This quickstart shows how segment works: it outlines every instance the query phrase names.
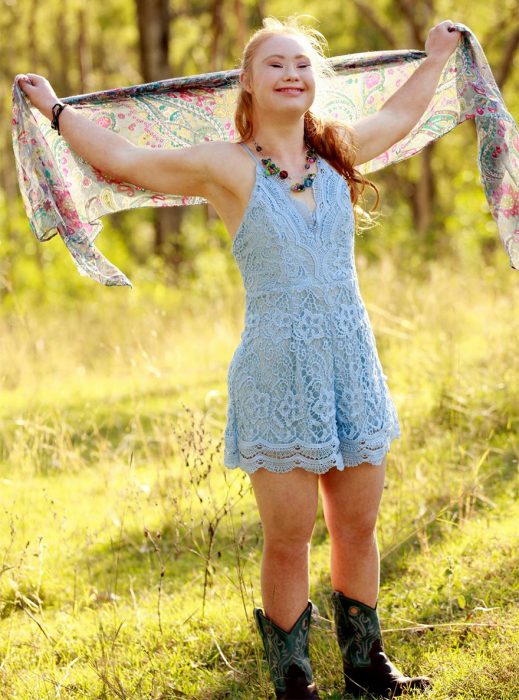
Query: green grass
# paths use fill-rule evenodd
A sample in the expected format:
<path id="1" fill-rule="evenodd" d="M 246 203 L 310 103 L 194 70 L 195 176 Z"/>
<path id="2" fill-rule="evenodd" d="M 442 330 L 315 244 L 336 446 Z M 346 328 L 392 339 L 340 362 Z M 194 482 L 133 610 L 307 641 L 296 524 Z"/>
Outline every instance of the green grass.
<path id="1" fill-rule="evenodd" d="M 261 604 L 259 580 L 262 532 L 248 477 L 240 470 L 225 470 L 222 462 L 228 364 L 240 337 L 243 307 L 240 289 L 213 296 L 208 309 L 205 292 L 110 290 L 92 286 L 91 302 L 81 307 L 24 308 L 23 298 L 15 300 L 17 311 L 0 319 L 0 477 L 2 489 L 0 520 L 0 698 L 197 698 L 266 698 L 272 695 L 261 644 L 253 624 L 252 607 Z M 448 269 L 443 261 L 427 266 L 418 282 L 389 260 L 374 266 L 358 256 L 360 284 L 402 426 L 402 439 L 393 443 L 388 460 L 388 477 L 379 522 L 382 569 L 380 609 L 388 655 L 408 673 L 425 672 L 435 679 L 430 698 L 519 699 L 519 596 L 518 487 L 519 438 L 518 279 L 501 254 L 493 267 L 466 270 Z M 328 537 L 320 508 L 311 550 L 311 595 L 321 614 L 312 630 L 311 655 L 322 698 L 339 700 L 342 685 L 340 659 L 331 624 Z"/>

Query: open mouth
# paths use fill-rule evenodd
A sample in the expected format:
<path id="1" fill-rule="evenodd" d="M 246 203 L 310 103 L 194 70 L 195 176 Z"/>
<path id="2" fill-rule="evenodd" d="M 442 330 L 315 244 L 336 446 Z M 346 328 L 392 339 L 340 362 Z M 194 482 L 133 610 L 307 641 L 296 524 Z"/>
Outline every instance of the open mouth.
<path id="1" fill-rule="evenodd" d="M 280 88 L 282 89 L 277 89 L 277 91 L 286 93 L 291 94 L 301 94 L 304 90 L 301 88 Z"/>

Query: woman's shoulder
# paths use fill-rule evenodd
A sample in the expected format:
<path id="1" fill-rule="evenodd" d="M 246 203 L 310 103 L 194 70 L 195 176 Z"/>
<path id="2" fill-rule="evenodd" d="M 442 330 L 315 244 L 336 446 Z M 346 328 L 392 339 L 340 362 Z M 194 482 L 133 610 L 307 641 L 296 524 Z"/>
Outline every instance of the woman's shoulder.
<path id="1" fill-rule="evenodd" d="M 217 140 L 204 142 L 199 146 L 205 150 L 204 160 L 214 182 L 236 194 L 241 199 L 244 191 L 248 189 L 254 176 L 254 168 L 251 160 L 251 156 L 239 142 Z"/>
<path id="2" fill-rule="evenodd" d="M 256 178 L 254 165 L 250 153 L 237 141 L 214 140 L 202 142 L 194 147 L 204 151 L 201 161 L 204 165 L 206 175 L 205 196 L 215 207 L 230 231 L 234 230 L 236 221 L 240 220 L 250 196 Z"/>
<path id="3" fill-rule="evenodd" d="M 236 159 L 234 158 L 242 159 L 245 154 L 245 150 L 241 142 L 237 141 L 212 140 L 210 141 L 204 141 L 195 145 L 199 148 L 203 148 L 209 155 L 212 155 L 216 158 L 229 159 Z"/>

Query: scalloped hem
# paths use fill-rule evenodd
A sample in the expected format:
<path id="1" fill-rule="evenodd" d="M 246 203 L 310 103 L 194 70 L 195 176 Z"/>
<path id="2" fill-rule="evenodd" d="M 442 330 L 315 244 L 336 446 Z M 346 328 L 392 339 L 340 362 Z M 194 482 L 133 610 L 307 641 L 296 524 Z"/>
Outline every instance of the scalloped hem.
<path id="1" fill-rule="evenodd" d="M 296 441 L 290 443 L 271 445 L 267 443 L 239 441 L 239 448 L 231 451 L 226 445 L 224 453 L 224 466 L 229 469 L 240 468 L 250 475 L 262 467 L 273 473 L 285 473 L 299 467 L 313 473 L 322 474 L 336 467 L 339 471 L 368 462 L 376 466 L 381 466 L 385 456 L 390 450 L 392 440 L 397 439 L 401 436 L 399 423 L 392 426 L 389 430 L 385 429 L 365 440 L 344 442 L 334 439 L 327 443 L 310 445 Z"/>

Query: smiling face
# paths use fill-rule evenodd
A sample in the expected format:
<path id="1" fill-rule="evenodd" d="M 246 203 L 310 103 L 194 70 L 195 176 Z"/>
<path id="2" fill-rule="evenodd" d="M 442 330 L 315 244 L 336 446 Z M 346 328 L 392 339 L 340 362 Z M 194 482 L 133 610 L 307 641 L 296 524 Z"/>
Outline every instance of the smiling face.
<path id="1" fill-rule="evenodd" d="M 315 95 L 315 76 L 312 61 L 312 49 L 303 36 L 278 34 L 271 36 L 261 42 L 255 51 L 249 70 L 240 74 L 240 81 L 245 89 L 251 93 L 254 110 L 258 110 L 272 116 L 291 115 L 298 117 L 306 112 L 312 105 Z"/>

